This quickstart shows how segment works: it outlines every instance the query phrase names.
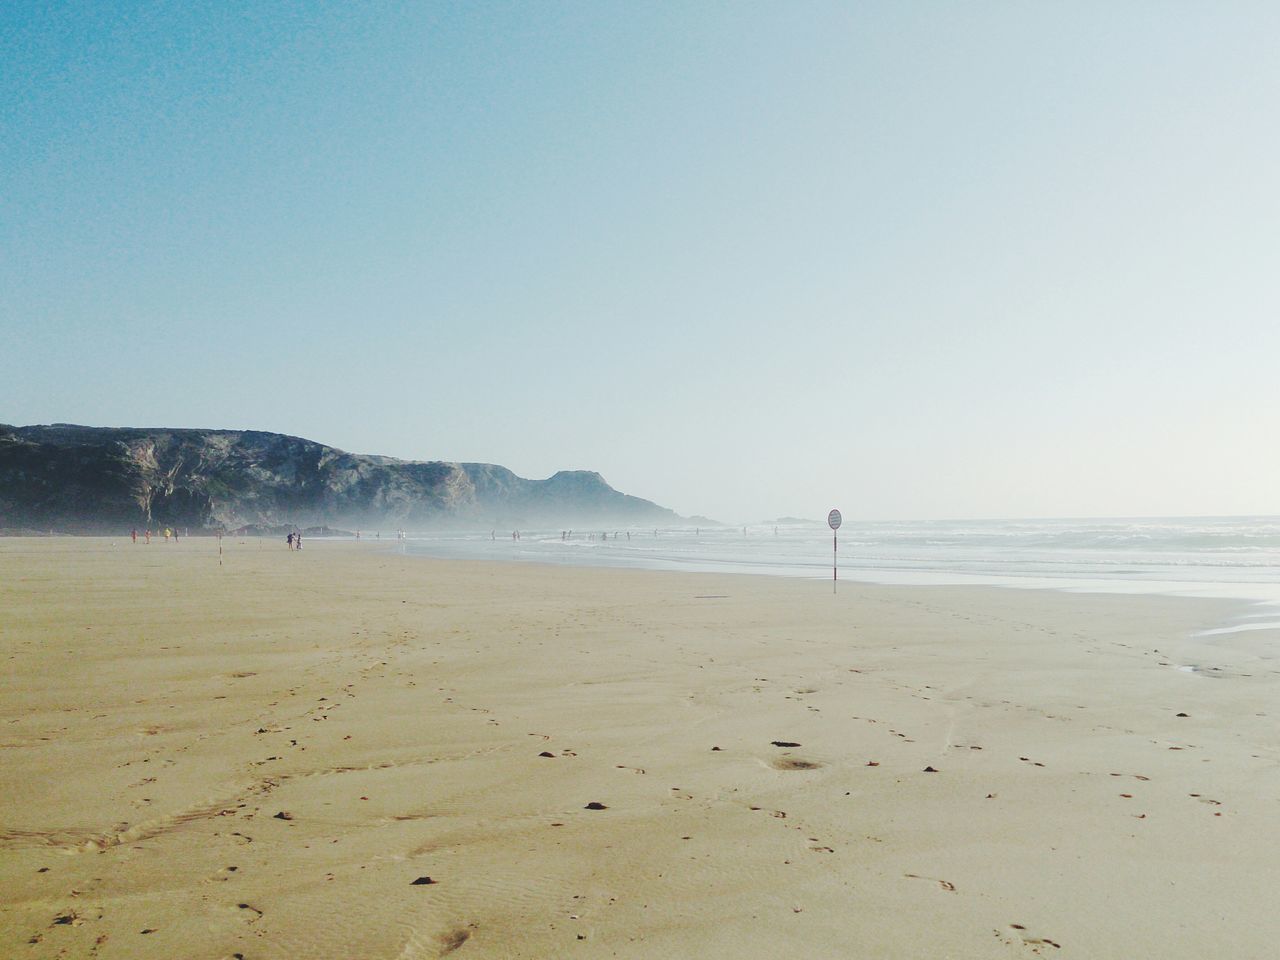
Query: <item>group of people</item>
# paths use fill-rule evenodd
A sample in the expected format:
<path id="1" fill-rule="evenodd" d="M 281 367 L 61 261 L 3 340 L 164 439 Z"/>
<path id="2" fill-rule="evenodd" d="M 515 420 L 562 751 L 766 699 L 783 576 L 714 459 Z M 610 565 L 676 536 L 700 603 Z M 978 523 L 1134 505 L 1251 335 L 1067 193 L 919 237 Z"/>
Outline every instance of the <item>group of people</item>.
<path id="1" fill-rule="evenodd" d="M 165 542 L 169 542 L 171 538 L 174 543 L 178 542 L 179 536 L 179 532 L 177 528 L 166 527 L 162 530 Z M 150 528 L 146 528 L 143 534 L 145 544 L 149 544 L 151 541 L 152 532 Z M 131 530 L 131 541 L 136 544 L 138 542 L 139 532 L 137 528 Z"/>
<path id="2" fill-rule="evenodd" d="M 290 532 L 286 537 L 286 540 L 289 550 L 302 550 L 302 536 L 300 532 Z"/>

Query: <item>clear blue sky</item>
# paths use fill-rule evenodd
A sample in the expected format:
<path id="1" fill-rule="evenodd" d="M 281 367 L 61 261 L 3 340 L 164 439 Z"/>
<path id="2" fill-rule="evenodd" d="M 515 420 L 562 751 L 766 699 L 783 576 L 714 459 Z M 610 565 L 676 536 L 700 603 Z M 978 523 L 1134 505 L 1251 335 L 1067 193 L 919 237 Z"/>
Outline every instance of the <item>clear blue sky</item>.
<path id="1" fill-rule="evenodd" d="M 1280 513 L 1280 5 L 1271 2 L 875 3 L 34 3 L 0 5 L 0 421 L 253 428 L 297 434 L 360 453 L 501 463 L 534 478 L 565 468 L 597 469 L 616 487 L 677 509 L 733 521 L 795 514 L 820 518 L 831 505 L 862 518 Z"/>

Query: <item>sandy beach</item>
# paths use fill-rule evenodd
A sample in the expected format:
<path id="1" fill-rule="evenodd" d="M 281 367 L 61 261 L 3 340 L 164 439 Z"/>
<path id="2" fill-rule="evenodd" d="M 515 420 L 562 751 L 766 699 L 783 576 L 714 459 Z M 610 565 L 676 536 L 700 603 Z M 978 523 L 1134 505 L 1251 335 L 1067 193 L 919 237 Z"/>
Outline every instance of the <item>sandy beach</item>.
<path id="1" fill-rule="evenodd" d="M 0 539 L 0 747 L 0 957 L 189 958 L 735 958 L 1271 958 L 1280 950 L 1280 741 L 1273 712 L 1280 685 L 1271 632 L 1194 638 L 1240 610 L 1234 602 L 971 587 L 882 587 L 766 578 L 435 561 L 397 555 L 393 545 L 312 542 L 293 553 L 282 542 L 227 539 L 221 567 L 213 539 L 132 545 L 127 539 Z"/>

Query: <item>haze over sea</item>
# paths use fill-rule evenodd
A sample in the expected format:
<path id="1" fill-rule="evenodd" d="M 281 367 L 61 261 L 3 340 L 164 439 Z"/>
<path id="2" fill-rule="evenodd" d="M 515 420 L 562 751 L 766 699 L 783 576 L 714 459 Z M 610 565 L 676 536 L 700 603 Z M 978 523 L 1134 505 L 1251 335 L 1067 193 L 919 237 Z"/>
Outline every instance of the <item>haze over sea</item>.
<path id="1" fill-rule="evenodd" d="M 839 532 L 838 561 L 840 579 L 891 584 L 989 584 L 1103 592 L 1157 593 L 1249 599 L 1280 604 L 1280 516 L 1237 517 L 887 521 L 845 520 Z M 404 550 L 426 556 L 655 569 L 746 573 L 821 579 L 832 577 L 833 536 L 824 523 L 794 521 L 731 527 L 626 528 L 597 531 L 523 531 L 515 542 L 509 530 L 467 534 L 409 534 Z"/>

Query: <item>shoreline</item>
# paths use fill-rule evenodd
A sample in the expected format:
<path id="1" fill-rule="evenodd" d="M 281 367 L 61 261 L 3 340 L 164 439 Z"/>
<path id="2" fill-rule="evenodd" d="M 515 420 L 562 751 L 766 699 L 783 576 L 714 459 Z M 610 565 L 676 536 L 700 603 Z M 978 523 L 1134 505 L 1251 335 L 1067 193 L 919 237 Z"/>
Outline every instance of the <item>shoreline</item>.
<path id="1" fill-rule="evenodd" d="M 1268 900 L 1280 843 L 1275 827 L 1280 755 L 1268 714 L 1280 677 L 1267 658 L 1267 633 L 1196 638 L 1243 606 L 1239 601 L 958 587 L 896 587 L 780 578 L 439 560 L 400 556 L 392 543 L 227 543 L 222 569 L 203 540 L 136 549 L 102 539 L 0 541 L 0 593 L 8 693 L 0 708 L 7 772 L 0 807 L 0 952 L 21 956 L 169 957 L 472 956 L 769 957 L 789 955 L 1133 957 L 1268 956 L 1280 928 Z"/>
<path id="2" fill-rule="evenodd" d="M 1234 566 L 1235 579 L 1224 576 L 1220 557 L 1176 553 L 1140 558 L 1129 556 L 1080 555 L 1051 549 L 1019 556 L 990 551 L 990 544 L 977 543 L 968 554 L 879 554 L 855 540 L 840 551 L 840 580 L 887 585 L 952 586 L 969 585 L 1107 593 L 1134 593 L 1236 599 L 1280 606 L 1280 583 L 1252 562 Z M 589 542 L 578 536 L 565 543 L 551 531 L 529 531 L 528 543 L 470 535 L 411 535 L 401 546 L 406 552 L 441 559 L 463 559 L 589 567 L 668 570 L 692 573 L 736 573 L 831 581 L 831 552 L 812 548 L 813 542 L 830 541 L 821 534 L 805 539 L 805 549 L 793 539 L 780 541 L 760 533 L 751 542 L 758 548 L 742 552 L 738 539 L 694 537 L 690 529 L 680 529 L 652 541 L 645 532 L 635 543 Z M 1122 568 L 1146 568 L 1142 574 Z"/>

